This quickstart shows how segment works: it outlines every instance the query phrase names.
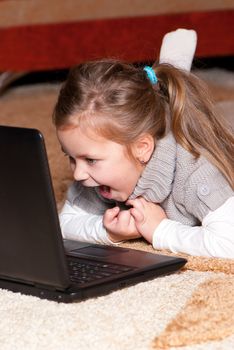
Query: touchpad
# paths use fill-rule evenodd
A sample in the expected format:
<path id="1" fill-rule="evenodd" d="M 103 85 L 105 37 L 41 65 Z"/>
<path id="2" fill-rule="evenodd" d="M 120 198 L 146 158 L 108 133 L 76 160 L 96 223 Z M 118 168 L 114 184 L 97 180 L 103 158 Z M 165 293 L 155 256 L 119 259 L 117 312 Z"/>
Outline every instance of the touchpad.
<path id="1" fill-rule="evenodd" d="M 126 249 L 122 250 L 123 249 L 118 249 L 110 247 L 103 247 L 89 246 L 83 248 L 72 250 L 69 252 L 73 254 L 76 253 L 78 254 L 76 255 L 83 255 L 95 257 L 107 257 L 111 255 L 123 253 L 129 250 Z"/>

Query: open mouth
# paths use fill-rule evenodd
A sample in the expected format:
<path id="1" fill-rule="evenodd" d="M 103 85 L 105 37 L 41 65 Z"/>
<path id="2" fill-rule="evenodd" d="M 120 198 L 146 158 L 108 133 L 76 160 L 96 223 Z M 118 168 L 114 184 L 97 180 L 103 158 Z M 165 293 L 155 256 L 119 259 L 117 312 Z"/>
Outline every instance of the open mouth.
<path id="1" fill-rule="evenodd" d="M 111 197 L 111 191 L 110 187 L 105 185 L 101 185 L 100 187 L 99 185 L 99 193 L 105 198 L 106 198 L 110 199 Z"/>

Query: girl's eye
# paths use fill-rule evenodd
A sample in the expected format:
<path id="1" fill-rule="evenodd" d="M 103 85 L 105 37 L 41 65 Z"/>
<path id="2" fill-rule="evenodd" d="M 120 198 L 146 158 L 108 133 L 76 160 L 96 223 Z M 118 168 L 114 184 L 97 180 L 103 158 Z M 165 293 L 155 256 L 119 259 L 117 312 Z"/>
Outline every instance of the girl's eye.
<path id="1" fill-rule="evenodd" d="M 67 157 L 68 157 L 70 164 L 75 164 L 76 162 L 72 157 L 67 154 L 64 155 Z"/>
<path id="2" fill-rule="evenodd" d="M 87 163 L 91 164 L 91 165 L 95 164 L 97 160 L 89 158 L 86 158 Z"/>

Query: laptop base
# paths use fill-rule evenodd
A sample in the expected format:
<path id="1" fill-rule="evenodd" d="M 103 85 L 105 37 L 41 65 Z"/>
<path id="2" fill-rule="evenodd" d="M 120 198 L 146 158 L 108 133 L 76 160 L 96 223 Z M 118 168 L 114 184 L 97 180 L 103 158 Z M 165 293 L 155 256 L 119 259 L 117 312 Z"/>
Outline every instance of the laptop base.
<path id="1" fill-rule="evenodd" d="M 93 286 L 77 289 L 72 287 L 64 291 L 55 290 L 46 288 L 42 286 L 36 285 L 35 286 L 31 285 L 8 280 L 0 279 L 0 288 L 17 293 L 33 296 L 37 297 L 41 299 L 45 299 L 57 302 L 70 303 L 76 301 L 83 301 L 90 298 L 101 296 L 108 294 L 113 291 L 113 292 L 124 288 L 130 286 L 153 279 L 157 277 L 168 275 L 175 272 L 175 269 L 179 269 L 185 265 L 185 261 L 179 260 L 177 265 L 175 267 L 175 264 L 167 266 L 163 266 L 159 269 L 140 273 L 138 273 L 130 278 L 128 276 L 120 278 L 120 280 L 116 281 L 110 281 L 108 282 L 104 281 L 103 285 L 98 284 L 94 284 Z"/>

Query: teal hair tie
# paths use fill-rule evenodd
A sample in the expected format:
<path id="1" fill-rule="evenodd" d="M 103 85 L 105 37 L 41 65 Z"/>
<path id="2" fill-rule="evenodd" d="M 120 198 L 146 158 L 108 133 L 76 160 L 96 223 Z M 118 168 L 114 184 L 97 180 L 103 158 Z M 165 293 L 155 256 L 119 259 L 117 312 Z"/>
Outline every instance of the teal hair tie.
<path id="1" fill-rule="evenodd" d="M 153 85 L 157 84 L 158 80 L 156 75 L 155 72 L 152 67 L 148 66 L 146 66 L 142 69 L 147 73 L 147 76 L 150 81 Z"/>

